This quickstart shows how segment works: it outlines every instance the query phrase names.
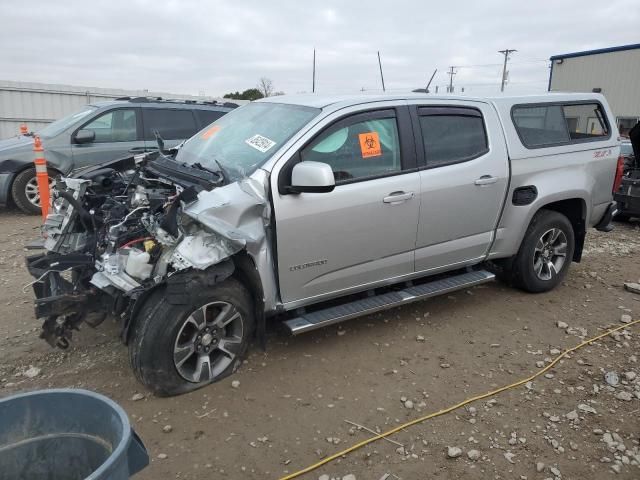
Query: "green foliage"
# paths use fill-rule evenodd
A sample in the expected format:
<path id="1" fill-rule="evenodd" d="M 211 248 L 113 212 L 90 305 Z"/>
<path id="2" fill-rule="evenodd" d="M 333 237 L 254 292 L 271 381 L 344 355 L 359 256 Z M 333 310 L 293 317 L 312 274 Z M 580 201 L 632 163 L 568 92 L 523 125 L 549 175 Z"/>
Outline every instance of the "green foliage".
<path id="1" fill-rule="evenodd" d="M 246 90 L 241 93 L 237 91 L 225 94 L 223 98 L 233 99 L 240 100 L 248 100 L 252 101 L 265 97 L 257 88 L 251 88 Z"/>

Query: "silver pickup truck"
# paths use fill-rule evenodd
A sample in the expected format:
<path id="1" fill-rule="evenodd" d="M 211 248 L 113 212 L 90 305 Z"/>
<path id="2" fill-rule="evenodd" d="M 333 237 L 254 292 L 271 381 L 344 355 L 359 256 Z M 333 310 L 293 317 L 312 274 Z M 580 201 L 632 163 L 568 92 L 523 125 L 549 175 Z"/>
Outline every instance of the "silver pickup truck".
<path id="1" fill-rule="evenodd" d="M 620 181 L 618 131 L 605 98 L 596 94 L 550 94 L 537 96 L 485 99 L 420 95 L 339 97 L 314 95 L 269 98 L 238 108 L 196 134 L 178 150 L 151 153 L 114 161 L 56 181 L 53 210 L 42 229 L 47 252 L 26 259 L 34 281 L 36 317 L 43 319 L 42 339 L 64 348 L 82 322 L 95 326 L 109 316 L 119 322 L 135 373 L 141 382 L 159 395 L 173 395 L 195 389 L 230 375 L 239 365 L 253 335 L 264 343 L 266 319 L 277 317 L 292 335 L 493 280 L 496 276 L 528 292 L 545 292 L 560 284 L 572 261 L 580 261 L 586 233 L 591 226 L 607 232 L 617 207 L 611 196 Z"/>

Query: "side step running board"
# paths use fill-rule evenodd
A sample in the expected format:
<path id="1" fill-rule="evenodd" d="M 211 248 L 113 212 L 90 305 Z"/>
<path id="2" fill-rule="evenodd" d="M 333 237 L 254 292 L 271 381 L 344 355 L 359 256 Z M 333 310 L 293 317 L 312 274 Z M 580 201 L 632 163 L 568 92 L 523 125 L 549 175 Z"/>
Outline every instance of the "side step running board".
<path id="1" fill-rule="evenodd" d="M 357 300 L 351 302 L 304 314 L 298 317 L 285 321 L 284 324 L 291 334 L 296 335 L 361 316 L 371 314 L 379 311 L 470 287 L 491 281 L 495 278 L 494 274 L 484 270 L 467 272 L 399 290 Z"/>

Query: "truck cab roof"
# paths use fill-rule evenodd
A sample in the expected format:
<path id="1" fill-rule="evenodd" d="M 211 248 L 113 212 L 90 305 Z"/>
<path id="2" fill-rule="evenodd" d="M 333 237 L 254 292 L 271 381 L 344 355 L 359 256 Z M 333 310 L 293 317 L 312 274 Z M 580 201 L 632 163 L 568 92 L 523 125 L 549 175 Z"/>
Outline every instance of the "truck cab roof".
<path id="1" fill-rule="evenodd" d="M 361 104 L 388 101 L 427 101 L 437 103 L 452 101 L 493 103 L 497 105 L 513 105 L 523 103 L 542 103 L 590 100 L 603 98 L 602 94 L 590 93 L 566 93 L 556 92 L 532 95 L 510 96 L 491 96 L 483 97 L 444 95 L 435 95 L 407 92 L 409 93 L 395 94 L 364 93 L 336 95 L 314 94 L 303 94 L 275 96 L 258 100 L 258 102 L 280 103 L 304 106 L 323 109 L 329 107 L 342 108 Z"/>

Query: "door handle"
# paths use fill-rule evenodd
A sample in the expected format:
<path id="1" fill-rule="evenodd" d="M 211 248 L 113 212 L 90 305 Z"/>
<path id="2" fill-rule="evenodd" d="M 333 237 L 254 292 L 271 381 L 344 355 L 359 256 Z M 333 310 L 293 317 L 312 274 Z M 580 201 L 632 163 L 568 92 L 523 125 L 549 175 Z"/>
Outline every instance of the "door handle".
<path id="1" fill-rule="evenodd" d="M 414 192 L 395 191 L 391 193 L 387 196 L 382 199 L 384 203 L 392 204 L 401 203 L 408 200 L 412 199 L 414 196 Z"/>
<path id="2" fill-rule="evenodd" d="M 474 184 L 478 186 L 488 185 L 496 183 L 499 179 L 490 175 L 484 175 L 479 178 L 479 179 L 475 180 Z"/>

